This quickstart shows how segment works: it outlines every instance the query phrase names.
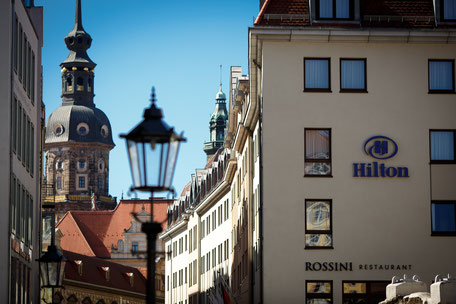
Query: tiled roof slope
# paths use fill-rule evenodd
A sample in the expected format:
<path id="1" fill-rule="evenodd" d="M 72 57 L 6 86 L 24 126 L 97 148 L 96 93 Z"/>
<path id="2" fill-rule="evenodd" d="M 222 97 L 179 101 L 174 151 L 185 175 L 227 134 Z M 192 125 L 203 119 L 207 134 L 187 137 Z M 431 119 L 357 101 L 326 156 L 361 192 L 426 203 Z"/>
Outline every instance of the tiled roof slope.
<path id="1" fill-rule="evenodd" d="M 131 199 L 133 200 L 121 200 L 114 210 L 104 211 L 69 211 L 59 222 L 55 228 L 59 228 L 63 235 L 60 244 L 63 249 L 91 256 L 96 256 L 102 258 L 110 258 L 112 246 L 117 247 L 118 240 L 123 239 L 122 233 L 131 226 L 132 214 L 139 213 L 144 205 L 145 212 L 150 212 L 150 200 Z M 154 220 L 162 224 L 164 229 L 166 225 L 167 213 L 168 206 L 174 202 L 170 199 L 154 198 Z"/>
<path id="2" fill-rule="evenodd" d="M 374 27 L 390 27 L 413 28 L 430 28 L 435 27 L 433 0 L 360 0 L 361 20 L 361 24 L 345 23 L 322 23 L 321 21 L 311 26 L 330 26 L 345 27 L 349 26 Z M 255 25 L 284 26 L 310 26 L 309 0 L 266 0 L 255 22 Z"/>
<path id="3" fill-rule="evenodd" d="M 107 287 L 120 290 L 145 294 L 146 290 L 146 280 L 142 273 L 137 268 L 126 266 L 103 259 L 79 254 L 74 252 L 63 250 L 63 254 L 67 260 L 65 267 L 65 279 L 75 281 Z M 109 267 L 109 280 L 106 280 L 105 272 L 101 268 L 103 267 Z M 78 266 L 74 261 L 82 261 L 82 271 L 80 276 Z M 127 274 L 133 274 L 133 287 L 130 283 L 130 278 Z"/>

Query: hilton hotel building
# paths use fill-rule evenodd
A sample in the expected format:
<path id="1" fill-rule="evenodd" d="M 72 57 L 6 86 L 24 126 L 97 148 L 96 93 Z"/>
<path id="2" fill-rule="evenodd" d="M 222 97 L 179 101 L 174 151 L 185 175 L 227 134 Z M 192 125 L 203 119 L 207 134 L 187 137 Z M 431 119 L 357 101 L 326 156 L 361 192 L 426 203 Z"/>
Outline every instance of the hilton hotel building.
<path id="1" fill-rule="evenodd" d="M 249 59 L 250 99 L 260 101 L 260 196 L 258 230 L 260 265 L 251 267 L 256 277 L 252 283 L 254 303 L 377 303 L 385 298 L 385 287 L 394 275 L 419 275 L 422 281 L 430 283 L 436 275 L 456 274 L 456 185 L 455 139 L 456 125 L 455 65 L 456 51 L 456 0 L 391 1 L 387 0 L 265 0 L 253 27 L 249 28 Z"/>

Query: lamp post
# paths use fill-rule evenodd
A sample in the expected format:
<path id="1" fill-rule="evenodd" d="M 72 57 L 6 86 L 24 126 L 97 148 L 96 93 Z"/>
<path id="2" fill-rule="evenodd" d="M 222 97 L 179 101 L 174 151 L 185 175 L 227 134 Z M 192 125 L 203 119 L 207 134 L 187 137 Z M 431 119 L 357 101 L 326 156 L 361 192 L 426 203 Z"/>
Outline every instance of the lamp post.
<path id="1" fill-rule="evenodd" d="M 51 243 L 48 247 L 47 251 L 38 259 L 39 264 L 40 276 L 41 288 L 47 289 L 51 291 L 51 302 L 49 303 L 54 303 L 54 289 L 59 288 L 63 288 L 63 281 L 66 259 L 62 254 L 58 252 L 57 248 L 55 245 L 55 212 L 52 212 L 51 227 Z M 54 205 L 43 205 L 43 208 L 54 208 Z M 48 304 L 46 297 L 49 295 L 45 292 L 43 300 Z"/>
<path id="2" fill-rule="evenodd" d="M 156 107 L 155 89 L 152 87 L 151 106 L 144 111 L 143 120 L 127 134 L 120 135 L 120 137 L 126 139 L 127 149 L 133 182 L 132 190 L 146 192 L 150 192 L 151 213 L 149 222 L 142 223 L 142 231 L 147 235 L 147 270 L 146 301 L 148 304 L 155 303 L 155 264 L 156 250 L 155 245 L 157 236 L 162 230 L 160 223 L 154 222 L 153 217 L 153 193 L 158 192 L 171 191 L 171 184 L 177 159 L 180 143 L 187 140 L 181 134 L 179 135 L 174 132 L 174 128 L 170 127 L 162 120 L 163 116 L 161 109 Z"/>

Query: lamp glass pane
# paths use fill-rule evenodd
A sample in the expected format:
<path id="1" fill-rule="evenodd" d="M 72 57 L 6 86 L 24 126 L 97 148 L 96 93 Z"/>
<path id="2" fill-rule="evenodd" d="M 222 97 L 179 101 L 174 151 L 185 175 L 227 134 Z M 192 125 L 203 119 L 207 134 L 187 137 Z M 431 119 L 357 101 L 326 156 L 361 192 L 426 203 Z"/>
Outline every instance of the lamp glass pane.
<path id="1" fill-rule="evenodd" d="M 43 262 L 40 262 L 40 269 L 41 285 L 43 286 L 47 286 L 48 284 L 48 280 L 47 263 Z"/>
<path id="2" fill-rule="evenodd" d="M 58 266 L 58 262 L 48 262 L 49 280 L 49 285 L 52 286 L 56 286 L 57 284 Z"/>
<path id="3" fill-rule="evenodd" d="M 63 281 L 65 269 L 66 262 L 63 259 L 60 263 L 60 271 L 58 279 L 58 285 L 61 286 L 63 285 Z"/>
<path id="4" fill-rule="evenodd" d="M 150 142 L 143 145 L 145 145 L 144 149 L 145 153 L 145 162 L 146 162 L 144 175 L 147 177 L 147 184 L 143 185 L 153 187 L 159 186 L 159 177 L 160 161 L 160 157 L 162 153 L 162 143 Z"/>
<path id="5" fill-rule="evenodd" d="M 168 162 L 165 174 L 165 180 L 164 185 L 169 188 L 171 186 L 173 177 L 179 149 L 180 143 L 180 141 L 173 139 L 170 143 L 170 146 L 168 156 Z"/>
<path id="6" fill-rule="evenodd" d="M 131 170 L 133 182 L 134 186 L 136 187 L 140 185 L 140 164 L 139 159 L 138 150 L 137 146 L 135 142 L 131 140 L 127 140 L 127 148 L 129 159 Z"/>

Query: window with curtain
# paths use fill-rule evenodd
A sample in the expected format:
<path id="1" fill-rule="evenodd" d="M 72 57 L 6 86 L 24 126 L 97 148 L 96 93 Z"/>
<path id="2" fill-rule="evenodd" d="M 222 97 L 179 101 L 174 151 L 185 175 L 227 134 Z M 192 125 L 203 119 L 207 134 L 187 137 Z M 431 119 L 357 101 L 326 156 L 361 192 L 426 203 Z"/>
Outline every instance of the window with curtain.
<path id="1" fill-rule="evenodd" d="M 306 281 L 306 304 L 326 304 L 333 303 L 332 281 Z"/>
<path id="2" fill-rule="evenodd" d="M 432 93 L 450 93 L 454 92 L 454 60 L 429 60 L 429 92 Z"/>
<path id="3" fill-rule="evenodd" d="M 456 0 L 442 0 L 442 13 L 441 11 L 444 20 L 456 20 Z"/>
<path id="4" fill-rule="evenodd" d="M 330 58 L 304 58 L 304 91 L 330 92 Z"/>
<path id="5" fill-rule="evenodd" d="M 432 235 L 456 235 L 456 202 L 444 201 L 432 201 Z"/>
<path id="6" fill-rule="evenodd" d="M 340 84 L 341 92 L 345 91 L 352 92 L 366 92 L 366 59 L 340 59 Z"/>
<path id="7" fill-rule="evenodd" d="M 455 130 L 430 130 L 430 149 L 431 163 L 455 163 L 455 157 L 454 153 L 455 147 L 455 140 L 454 142 L 455 134 Z"/>
<path id="8" fill-rule="evenodd" d="M 333 244 L 332 239 L 331 206 L 331 200 L 305 200 L 305 248 L 332 248 Z"/>
<path id="9" fill-rule="evenodd" d="M 317 7 L 316 15 L 318 19 L 335 19 L 348 20 L 353 19 L 353 0 L 316 0 L 316 9 Z"/>
<path id="10" fill-rule="evenodd" d="M 304 170 L 305 176 L 331 176 L 332 171 L 331 170 L 331 129 L 305 129 L 305 159 Z"/>

